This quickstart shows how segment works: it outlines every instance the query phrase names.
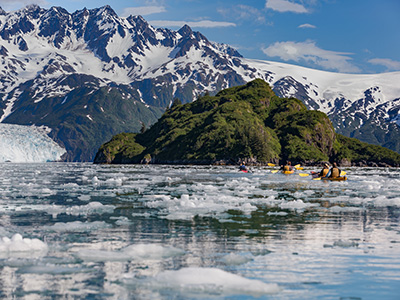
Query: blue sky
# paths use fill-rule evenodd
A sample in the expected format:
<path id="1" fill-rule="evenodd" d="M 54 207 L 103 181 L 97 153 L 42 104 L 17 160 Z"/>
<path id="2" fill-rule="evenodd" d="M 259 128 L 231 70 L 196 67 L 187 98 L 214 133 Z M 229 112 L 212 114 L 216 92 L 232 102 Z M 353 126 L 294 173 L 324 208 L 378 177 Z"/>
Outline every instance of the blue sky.
<path id="1" fill-rule="evenodd" d="M 185 24 L 202 33 L 211 41 L 228 44 L 236 48 L 244 57 L 264 60 L 279 61 L 328 71 L 350 73 L 375 73 L 400 71 L 400 0 L 240 0 L 115 0 L 111 1 L 93 0 L 0 0 L 0 6 L 7 11 L 15 10 L 34 2 L 42 7 L 61 6 L 71 12 L 85 8 L 96 8 L 109 4 L 119 16 L 142 15 L 153 27 L 164 27 L 177 30 Z"/>

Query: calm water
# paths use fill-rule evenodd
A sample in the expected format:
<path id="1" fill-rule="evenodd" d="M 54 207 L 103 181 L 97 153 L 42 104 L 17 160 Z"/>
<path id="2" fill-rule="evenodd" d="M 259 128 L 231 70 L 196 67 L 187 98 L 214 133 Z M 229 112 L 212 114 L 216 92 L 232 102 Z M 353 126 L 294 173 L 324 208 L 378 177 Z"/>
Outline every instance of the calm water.
<path id="1" fill-rule="evenodd" d="M 345 182 L 321 182 L 297 175 L 272 174 L 269 168 L 254 168 L 252 173 L 240 173 L 233 167 L 143 166 L 102 166 L 87 164 L 50 163 L 44 164 L 22 164 L 2 163 L 0 167 L 0 271 L 0 298 L 9 299 L 400 299 L 400 169 L 346 169 L 349 180 Z M 310 172 L 311 168 L 300 172 Z"/>

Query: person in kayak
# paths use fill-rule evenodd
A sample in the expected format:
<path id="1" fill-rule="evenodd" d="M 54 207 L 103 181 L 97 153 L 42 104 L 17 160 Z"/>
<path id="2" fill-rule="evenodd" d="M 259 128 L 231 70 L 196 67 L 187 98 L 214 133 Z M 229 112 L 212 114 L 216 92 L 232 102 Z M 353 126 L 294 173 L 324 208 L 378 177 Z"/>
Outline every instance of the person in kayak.
<path id="1" fill-rule="evenodd" d="M 239 166 L 239 171 L 248 171 L 247 166 L 246 168 L 245 162 L 241 162 L 243 163 Z"/>
<path id="2" fill-rule="evenodd" d="M 323 166 L 323 169 L 318 173 L 318 177 L 326 177 L 328 175 L 329 171 L 330 171 L 329 166 L 326 162 Z"/>
<path id="3" fill-rule="evenodd" d="M 341 171 L 338 167 L 336 162 L 335 161 L 332 165 L 332 168 L 331 168 L 328 176 L 326 177 L 331 178 L 336 178 L 340 177 Z"/>
<path id="4" fill-rule="evenodd" d="M 287 161 L 287 164 L 283 166 L 281 166 L 281 170 L 283 170 L 285 172 L 293 171 L 293 166 L 292 166 L 290 161 Z"/>

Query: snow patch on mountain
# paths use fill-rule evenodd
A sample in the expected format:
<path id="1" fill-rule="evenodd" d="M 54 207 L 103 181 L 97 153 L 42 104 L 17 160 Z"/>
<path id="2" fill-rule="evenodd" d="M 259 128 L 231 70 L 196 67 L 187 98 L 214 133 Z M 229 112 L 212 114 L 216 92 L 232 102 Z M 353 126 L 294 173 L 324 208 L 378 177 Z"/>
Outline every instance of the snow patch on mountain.
<path id="1" fill-rule="evenodd" d="M 247 64 L 257 70 L 256 74 L 261 77 L 268 72 L 269 82 L 273 85 L 279 80 L 285 77 L 290 76 L 307 88 L 307 95 L 315 101 L 319 105 L 318 110 L 325 112 L 329 115 L 335 112 L 335 101 L 343 101 L 340 106 L 340 110 L 346 110 L 357 101 L 363 100 L 363 111 L 367 115 L 379 105 L 398 98 L 400 94 L 400 85 L 393 84 L 400 81 L 400 72 L 396 72 L 376 74 L 346 74 L 323 71 L 282 63 L 245 59 L 241 59 L 243 64 Z M 285 96 L 290 97 L 295 93 L 291 86 Z M 251 78 L 245 78 L 247 81 Z"/>

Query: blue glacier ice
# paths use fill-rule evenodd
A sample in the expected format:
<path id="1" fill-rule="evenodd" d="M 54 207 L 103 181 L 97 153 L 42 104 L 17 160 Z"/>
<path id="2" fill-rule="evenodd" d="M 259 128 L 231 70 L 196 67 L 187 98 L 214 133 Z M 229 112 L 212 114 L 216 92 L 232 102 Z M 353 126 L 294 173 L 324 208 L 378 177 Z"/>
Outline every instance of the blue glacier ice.
<path id="1" fill-rule="evenodd" d="M 44 162 L 60 160 L 61 157 L 66 151 L 49 137 L 44 128 L 33 126 L 26 126 L 0 123 L 0 162 Z"/>

